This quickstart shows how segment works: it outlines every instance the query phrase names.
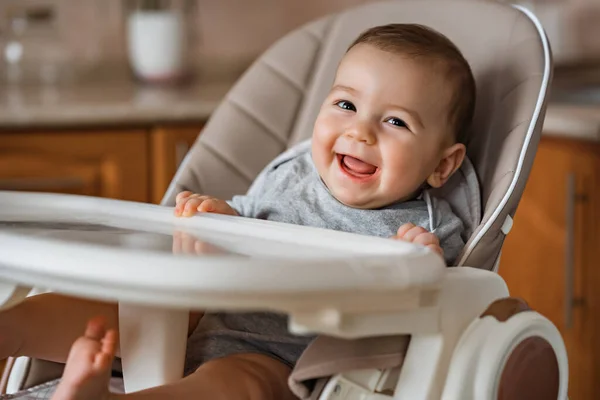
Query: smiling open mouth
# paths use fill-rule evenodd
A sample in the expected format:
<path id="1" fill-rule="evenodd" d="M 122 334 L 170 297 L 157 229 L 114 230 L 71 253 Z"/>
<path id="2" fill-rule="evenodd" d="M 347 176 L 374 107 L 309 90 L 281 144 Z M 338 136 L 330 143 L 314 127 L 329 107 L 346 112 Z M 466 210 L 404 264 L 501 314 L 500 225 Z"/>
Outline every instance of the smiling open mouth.
<path id="1" fill-rule="evenodd" d="M 357 158 L 347 155 L 337 154 L 337 158 L 340 166 L 342 170 L 352 177 L 359 179 L 367 179 L 375 175 L 378 170 L 378 167 Z"/>

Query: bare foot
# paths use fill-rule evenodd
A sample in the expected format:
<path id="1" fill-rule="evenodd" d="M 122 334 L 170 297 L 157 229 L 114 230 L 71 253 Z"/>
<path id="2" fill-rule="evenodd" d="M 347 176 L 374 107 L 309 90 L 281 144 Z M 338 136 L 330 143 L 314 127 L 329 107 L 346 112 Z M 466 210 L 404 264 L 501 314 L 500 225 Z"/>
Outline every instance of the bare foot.
<path id="1" fill-rule="evenodd" d="M 117 335 L 115 330 L 106 330 L 105 321 L 101 318 L 96 318 L 89 321 L 86 330 L 85 335 L 77 339 L 71 348 L 62 379 L 51 400 L 104 400 L 109 398 L 108 386 L 112 364 L 115 354 L 117 342 Z"/>

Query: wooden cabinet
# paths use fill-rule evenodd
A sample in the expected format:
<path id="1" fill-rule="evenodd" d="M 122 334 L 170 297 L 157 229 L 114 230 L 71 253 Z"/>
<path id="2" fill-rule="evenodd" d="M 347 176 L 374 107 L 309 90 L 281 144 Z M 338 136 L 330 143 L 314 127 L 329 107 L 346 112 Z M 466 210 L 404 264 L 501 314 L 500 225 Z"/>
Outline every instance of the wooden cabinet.
<path id="1" fill-rule="evenodd" d="M 528 183 L 516 214 L 514 227 L 508 236 L 504 246 L 499 272 L 507 282 L 511 295 L 523 298 L 537 311 L 549 318 L 560 330 L 566 343 L 570 365 L 569 388 L 570 398 L 575 400 L 600 399 L 600 345 L 598 341 L 600 334 L 600 225 L 600 145 L 573 141 L 544 138 L 540 145 Z"/>
<path id="2" fill-rule="evenodd" d="M 202 129 L 202 125 L 181 126 L 164 126 L 153 129 L 150 136 L 151 144 L 151 163 L 152 177 L 151 202 L 158 204 L 161 200 L 184 157 L 195 141 Z"/>
<path id="3" fill-rule="evenodd" d="M 111 130 L 113 131 L 20 132 L 4 132 L 0 134 L 0 190 L 24 190 L 81 194 L 137 201 L 147 201 L 149 192 L 148 177 L 148 143 L 145 130 Z"/>
<path id="4" fill-rule="evenodd" d="M 183 126 L 144 127 L 137 129 L 121 129 L 50 131 L 0 132 L 0 190 L 15 190 L 77 194 L 113 198 L 134 201 L 159 203 L 179 165 L 202 129 L 201 122 Z"/>

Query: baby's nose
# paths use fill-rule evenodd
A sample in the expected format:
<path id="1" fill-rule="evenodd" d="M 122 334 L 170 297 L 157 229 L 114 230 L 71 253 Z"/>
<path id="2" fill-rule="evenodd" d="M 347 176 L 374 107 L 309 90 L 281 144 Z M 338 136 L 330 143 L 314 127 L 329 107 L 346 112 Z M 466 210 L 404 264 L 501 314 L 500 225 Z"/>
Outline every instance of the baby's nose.
<path id="1" fill-rule="evenodd" d="M 369 124 L 365 123 L 359 123 L 353 125 L 347 130 L 346 135 L 352 138 L 357 141 L 362 142 L 366 144 L 371 145 L 376 143 L 376 135 L 372 128 Z"/>

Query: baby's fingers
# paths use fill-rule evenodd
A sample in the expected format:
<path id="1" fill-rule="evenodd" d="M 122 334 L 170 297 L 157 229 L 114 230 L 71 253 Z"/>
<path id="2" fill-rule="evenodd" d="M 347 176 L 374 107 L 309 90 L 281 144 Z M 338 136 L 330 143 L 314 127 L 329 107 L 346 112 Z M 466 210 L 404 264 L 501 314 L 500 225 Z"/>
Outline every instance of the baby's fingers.
<path id="1" fill-rule="evenodd" d="M 425 246 L 432 245 L 439 245 L 439 240 L 435 234 L 429 232 L 425 232 L 418 235 L 414 238 L 413 243 L 418 244 Z"/>
<path id="2" fill-rule="evenodd" d="M 179 193 L 178 193 L 176 197 L 176 204 L 177 204 L 182 200 L 192 195 L 193 193 L 190 191 L 184 191 Z"/>
<path id="3" fill-rule="evenodd" d="M 208 198 L 201 202 L 197 208 L 198 213 L 199 212 L 218 212 L 216 211 L 219 206 L 219 202 L 217 199 L 209 198 Z"/>
<path id="4" fill-rule="evenodd" d="M 438 245 L 432 244 L 425 246 L 427 247 L 431 250 L 435 252 L 441 256 L 443 257 L 444 256 L 443 249 Z"/>
<path id="5" fill-rule="evenodd" d="M 403 238 L 406 234 L 409 231 L 415 227 L 415 225 L 411 223 L 405 223 L 407 224 L 403 224 L 398 230 L 396 236 L 398 238 L 403 239 Z"/>
<path id="6" fill-rule="evenodd" d="M 443 250 L 440 246 L 439 242 L 439 238 L 433 233 L 428 232 L 423 234 L 419 235 L 414 239 L 413 243 L 425 246 L 426 247 L 443 257 L 444 255 Z"/>
<path id="7" fill-rule="evenodd" d="M 419 236 L 428 233 L 428 231 L 423 228 L 419 226 L 414 226 L 401 236 L 399 235 L 397 236 L 401 239 L 410 242 L 414 242 L 415 239 Z"/>
<path id="8" fill-rule="evenodd" d="M 220 214 L 233 215 L 237 215 L 237 213 L 230 207 L 228 203 L 224 201 L 219 199 L 209 198 L 204 201 L 198 208 L 198 212 L 207 212 Z"/>
<path id="9" fill-rule="evenodd" d="M 194 198 L 198 196 L 196 194 L 195 196 L 192 192 L 186 191 L 179 193 L 176 198 L 176 204 L 174 210 L 174 214 L 177 216 L 182 216 L 184 210 L 186 205 L 189 200 Z"/>
<path id="10" fill-rule="evenodd" d="M 186 199 L 185 203 L 182 202 L 180 210 L 182 216 L 189 217 L 195 215 L 199 207 L 207 198 L 207 196 L 199 196 L 197 197 L 193 197 Z"/>

